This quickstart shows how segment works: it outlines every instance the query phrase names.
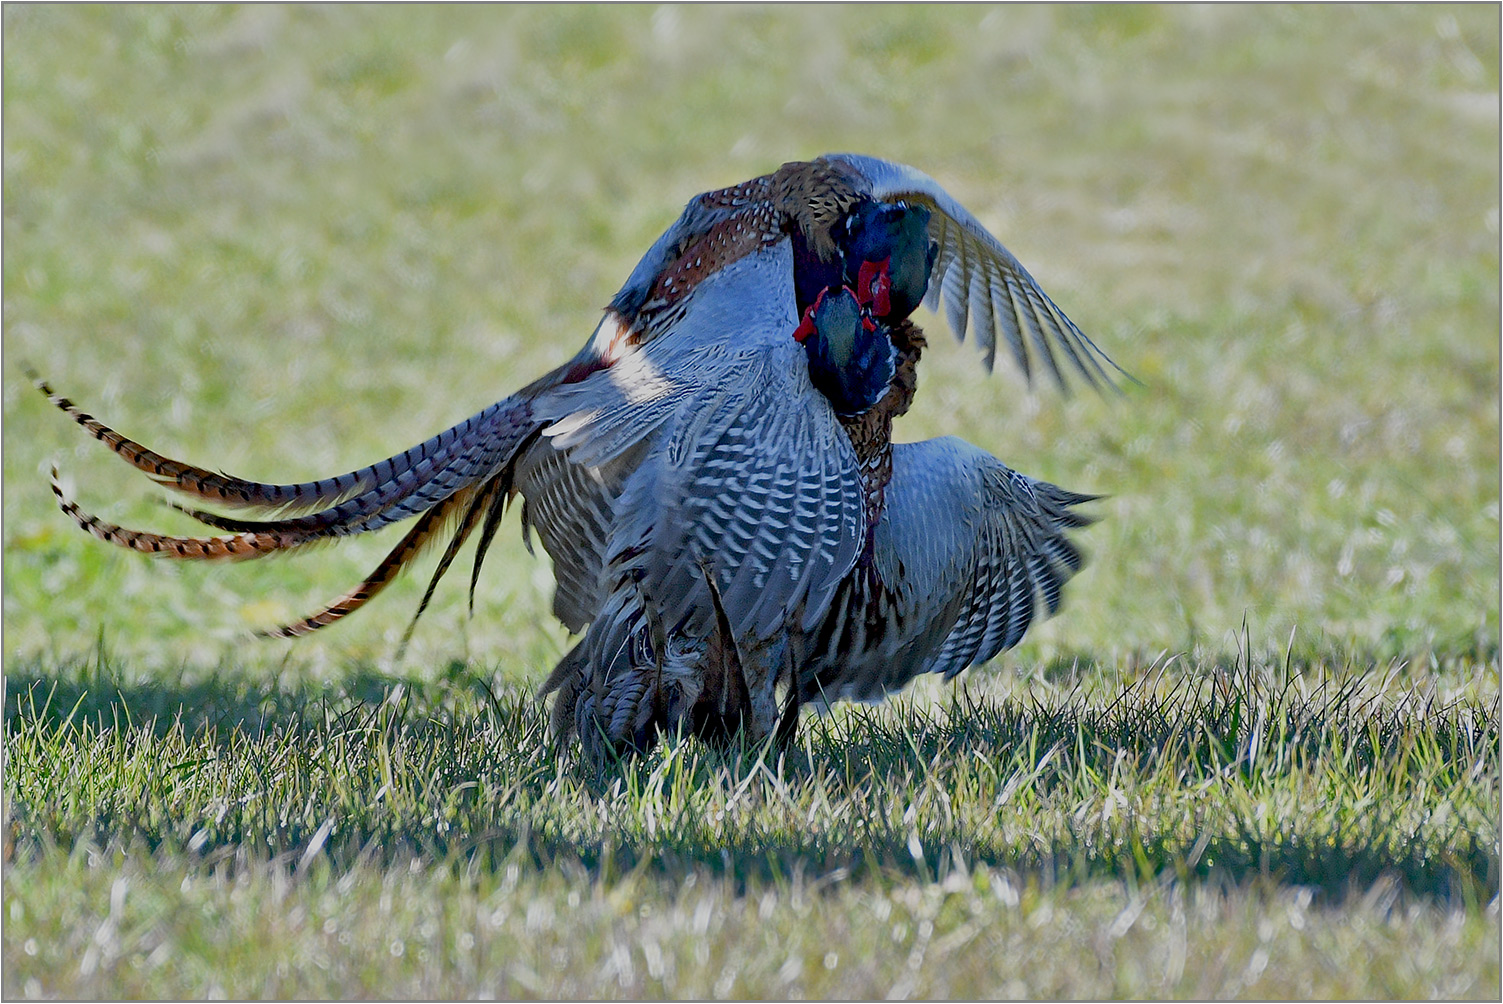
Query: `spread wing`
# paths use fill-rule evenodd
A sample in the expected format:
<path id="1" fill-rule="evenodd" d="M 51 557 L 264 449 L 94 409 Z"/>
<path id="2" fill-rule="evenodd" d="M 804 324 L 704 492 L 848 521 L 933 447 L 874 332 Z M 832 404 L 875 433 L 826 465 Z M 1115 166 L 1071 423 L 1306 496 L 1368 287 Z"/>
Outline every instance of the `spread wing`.
<path id="1" fill-rule="evenodd" d="M 1017 644 L 1041 611 L 1052 615 L 1060 606 L 1062 585 L 1082 566 L 1082 555 L 1065 533 L 1095 521 L 1072 508 L 1097 497 L 1074 493 L 1014 472 L 989 454 L 960 440 L 947 438 L 896 446 L 888 516 L 876 533 L 877 564 L 887 582 L 898 581 L 899 605 L 914 613 L 908 630 L 921 630 L 929 618 L 956 616 L 937 651 L 913 672 L 942 672 L 948 678 Z M 893 576 L 900 562 L 907 576 L 900 581 Z"/>
<path id="2" fill-rule="evenodd" d="M 865 180 L 867 194 L 880 201 L 918 203 L 931 210 L 930 234 L 938 243 L 938 253 L 925 302 L 932 309 L 943 308 L 954 334 L 963 341 L 967 331 L 973 332 L 989 370 L 993 367 L 999 332 L 1027 377 L 1032 380 L 1034 356 L 1039 357 L 1061 388 L 1066 387 L 1059 356 L 1094 386 L 1115 386 L 1114 374 L 1128 376 L 1067 317 L 1013 255 L 931 177 L 911 167 L 863 155 L 834 153 L 821 159 L 848 164 Z"/>

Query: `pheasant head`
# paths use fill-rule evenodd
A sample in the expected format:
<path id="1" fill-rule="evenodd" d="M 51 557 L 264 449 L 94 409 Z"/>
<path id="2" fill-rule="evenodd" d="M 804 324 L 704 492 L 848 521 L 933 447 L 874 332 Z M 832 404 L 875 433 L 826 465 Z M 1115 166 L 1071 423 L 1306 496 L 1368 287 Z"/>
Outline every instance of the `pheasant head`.
<path id="1" fill-rule="evenodd" d="M 826 397 L 838 415 L 855 415 L 867 411 L 885 396 L 895 372 L 895 350 L 885 327 L 879 324 L 849 287 L 829 287 L 819 294 L 792 336 L 806 348 L 811 381 L 816 389 Z"/>
<path id="2" fill-rule="evenodd" d="M 844 266 L 844 281 L 878 320 L 891 323 L 909 316 L 924 298 L 938 252 L 938 244 L 928 234 L 930 211 L 922 206 L 867 200 L 846 217 L 837 239 L 841 247 Z"/>

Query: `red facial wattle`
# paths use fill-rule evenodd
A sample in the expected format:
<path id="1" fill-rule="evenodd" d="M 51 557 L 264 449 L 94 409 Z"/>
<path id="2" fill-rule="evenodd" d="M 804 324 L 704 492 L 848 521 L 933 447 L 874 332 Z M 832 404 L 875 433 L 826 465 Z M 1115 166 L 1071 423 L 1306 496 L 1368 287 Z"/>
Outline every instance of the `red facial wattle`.
<path id="1" fill-rule="evenodd" d="M 793 333 L 794 340 L 801 344 L 811 335 L 815 333 L 816 327 L 813 318 L 813 305 L 806 309 L 800 324 Z"/>
<path id="2" fill-rule="evenodd" d="M 869 306 L 874 314 L 880 317 L 889 314 L 891 310 L 891 302 L 890 298 L 892 283 L 890 268 L 891 256 L 880 261 L 862 261 L 858 274 L 856 294 L 859 302 L 864 306 Z"/>
<path id="3" fill-rule="evenodd" d="M 827 286 L 804 311 L 799 325 L 793 333 L 794 340 L 801 344 L 811 335 L 816 332 L 815 315 L 829 288 Z"/>
<path id="4" fill-rule="evenodd" d="M 841 286 L 853 295 L 862 307 L 860 318 L 863 329 L 868 332 L 876 331 L 878 326 L 873 314 L 889 308 L 890 275 L 885 269 L 878 271 L 886 262 L 874 265 L 870 277 L 863 271 L 863 287 L 868 291 L 864 300 L 860 291 Z M 814 302 L 804 309 L 800 323 L 791 335 L 795 341 L 802 344 L 817 331 L 815 317 L 827 294 L 836 287 L 831 286 L 821 290 Z"/>

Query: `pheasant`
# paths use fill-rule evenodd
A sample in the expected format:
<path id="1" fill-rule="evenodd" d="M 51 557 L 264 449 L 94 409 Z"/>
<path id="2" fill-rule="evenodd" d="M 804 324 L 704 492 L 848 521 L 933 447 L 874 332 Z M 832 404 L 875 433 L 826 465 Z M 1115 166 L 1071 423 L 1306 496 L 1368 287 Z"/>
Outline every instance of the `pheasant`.
<path id="1" fill-rule="evenodd" d="M 1029 379 L 1038 359 L 1063 387 L 1062 358 L 1093 386 L 1113 386 L 1112 363 L 1049 299 L 1015 258 L 931 179 L 908 166 L 841 153 L 786 165 L 770 175 L 696 197 L 639 262 L 578 355 L 525 388 L 402 454 L 332 478 L 286 486 L 245 480 L 166 458 L 106 427 L 38 381 L 53 403 L 133 466 L 187 496 L 258 518 L 179 507 L 222 535 L 182 538 L 113 526 L 84 511 L 52 480 L 59 506 L 79 525 L 103 540 L 146 553 L 205 560 L 259 557 L 416 518 L 408 532 L 362 583 L 327 607 L 266 634 L 292 638 L 332 623 L 367 603 L 425 548 L 453 529 L 414 618 L 421 615 L 464 541 L 479 532 L 471 576 L 471 603 L 481 564 L 511 497 L 521 495 L 524 539 L 534 530 L 556 567 L 555 613 L 571 631 L 589 630 L 549 677 L 556 725 L 602 747 L 645 746 L 654 730 L 682 723 L 709 737 L 748 728 L 755 739 L 772 729 L 778 682 L 798 701 L 879 696 L 926 668 L 952 673 L 1017 641 L 1033 615 L 1035 590 L 1053 612 L 1062 582 L 1080 561 L 1062 531 L 1087 522 L 1069 509 L 1086 498 L 1023 478 L 975 449 L 949 440 L 893 447 L 890 423 L 910 405 L 924 335 L 907 316 L 920 301 L 943 307 L 958 338 L 972 331 L 990 369 L 1000 335 Z"/>
<path id="2" fill-rule="evenodd" d="M 910 369 L 923 342 L 915 326 L 889 307 L 907 310 L 921 298 L 934 255 L 919 244 L 914 252 L 875 257 L 892 265 L 871 287 L 830 286 L 818 292 L 792 337 L 806 348 L 808 377 L 843 427 L 862 475 L 862 504 L 847 490 L 839 497 L 865 529 L 829 602 L 769 611 L 782 620 L 740 631 L 724 608 L 741 609 L 736 597 L 724 600 L 707 556 L 730 544 L 739 562 L 757 553 L 757 541 L 664 533 L 676 503 L 689 510 L 718 481 L 710 477 L 689 484 L 653 476 L 651 460 L 632 475 L 648 488 L 640 499 L 625 498 L 621 512 L 646 515 L 639 531 L 627 520 L 604 563 L 608 593 L 602 612 L 542 689 L 554 692 L 554 731 L 577 729 L 592 754 L 649 747 L 660 732 L 682 725 L 708 739 L 723 739 L 738 731 L 756 738 L 771 732 L 779 719 L 774 692 L 782 685 L 787 694 L 780 732 L 795 727 L 800 705 L 849 698 L 875 701 L 926 670 L 954 674 L 1019 642 L 1036 613 L 1036 594 L 1051 614 L 1058 608 L 1062 584 L 1081 566 L 1081 555 L 1064 534 L 1092 521 L 1071 508 L 1093 499 L 1018 475 L 982 451 L 952 438 L 893 447 L 889 437 L 891 417 L 907 408 L 913 385 L 895 380 L 898 358 Z M 710 527 L 755 525 L 755 520 L 796 520 L 773 486 L 744 513 L 732 512 L 737 496 L 723 489 L 698 507 Z M 929 216 L 922 208 L 881 207 L 891 243 L 902 244 L 904 231 L 924 231 Z M 786 350 L 787 319 L 764 329 L 749 317 L 740 335 L 767 343 L 770 354 Z M 662 599 L 689 596 L 698 578 L 710 600 L 696 621 L 686 607 Z M 714 475 L 714 447 L 701 460 L 690 456 L 683 468 Z M 854 259 L 841 278 L 861 282 L 872 260 Z"/>

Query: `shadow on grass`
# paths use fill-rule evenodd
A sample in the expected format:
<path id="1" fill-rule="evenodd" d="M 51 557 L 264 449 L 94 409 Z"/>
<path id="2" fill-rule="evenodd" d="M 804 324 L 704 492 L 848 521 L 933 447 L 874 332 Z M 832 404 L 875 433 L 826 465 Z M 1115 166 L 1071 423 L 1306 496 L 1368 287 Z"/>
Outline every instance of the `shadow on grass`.
<path id="1" fill-rule="evenodd" d="M 1139 887 L 1172 880 L 1224 889 L 1251 885 L 1301 887 L 1335 903 L 1388 882 L 1409 897 L 1455 905 L 1485 903 L 1499 896 L 1499 863 L 1494 846 L 1477 834 L 1439 854 L 1415 845 L 1338 844 L 1322 836 L 1265 839 L 1251 835 L 1220 836 L 1194 844 L 1164 838 L 1129 839 L 1119 846 L 1100 846 L 1084 840 L 1031 841 L 1025 846 L 982 840 L 961 833 L 915 838 L 895 832 L 868 833 L 847 841 L 780 834 L 715 840 L 626 836 L 614 840 L 566 835 L 555 825 L 539 829 L 516 821 L 449 840 L 422 826 L 341 825 L 346 832 L 332 840 L 311 823 L 290 822 L 272 838 L 262 827 L 217 826 L 213 837 L 183 841 L 115 816 L 75 838 L 95 846 L 138 847 L 151 854 L 189 855 L 205 870 L 271 858 L 300 873 L 315 856 L 338 872 L 358 865 L 401 866 L 414 860 L 467 873 L 490 872 L 518 862 L 528 869 L 579 873 L 607 885 L 629 876 L 679 885 L 689 874 L 729 880 L 738 895 L 767 884 L 801 880 L 816 887 L 861 879 L 939 881 L 982 865 L 1011 875 L 1017 886 L 1066 887 L 1117 879 Z M 60 840 L 22 836 L 15 845 L 19 855 L 38 855 Z"/>
<path id="2" fill-rule="evenodd" d="M 4 719 L 8 730 L 24 722 L 55 725 L 88 723 L 95 729 L 134 726 L 159 737 L 179 726 L 190 735 L 209 730 L 227 736 L 236 730 L 259 735 L 271 726 L 320 721 L 334 708 L 340 714 L 352 707 L 380 705 L 414 686 L 420 689 L 430 705 L 468 688 L 489 697 L 489 687 L 461 663 L 450 663 L 441 681 L 417 683 L 364 665 L 348 669 L 334 685 L 322 686 L 287 672 L 270 679 L 229 670 L 181 670 L 175 678 L 128 678 L 93 660 L 61 671 L 47 671 L 33 663 L 6 670 Z"/>
<path id="3" fill-rule="evenodd" d="M 778 758 L 770 749 L 714 751 L 688 740 L 598 771 L 553 750 L 543 710 L 527 693 L 493 694 L 488 684 L 458 664 L 436 682 L 400 681 L 372 670 L 354 671 L 336 688 L 248 680 L 233 673 L 184 674 L 178 682 L 123 681 L 106 669 L 49 675 L 26 669 L 6 675 L 7 797 L 18 850 L 133 845 L 215 866 L 248 857 L 281 859 L 298 871 L 320 857 L 336 868 L 420 859 L 466 870 L 495 868 L 503 862 L 579 871 L 606 882 L 630 873 L 673 882 L 700 871 L 727 878 L 740 887 L 801 877 L 819 883 L 877 874 L 939 879 L 982 863 L 1046 887 L 1109 878 L 1144 884 L 1167 879 L 1234 885 L 1260 881 L 1307 887 L 1336 898 L 1390 879 L 1410 895 L 1485 902 L 1499 894 L 1498 834 L 1474 823 L 1497 809 L 1499 705 L 1378 701 L 1351 681 L 1278 689 L 1250 674 L 1207 672 L 1198 684 L 1157 690 L 1144 678 L 1105 704 L 1073 695 L 993 701 L 958 694 L 942 715 L 903 704 L 805 720 L 804 736 Z M 1223 798 L 1213 824 L 1122 811 L 1114 821 L 1059 808 L 1110 796 L 1111 776 L 1124 763 L 1174 794 L 1195 785 Z M 1050 817 L 1033 826 L 999 827 L 986 811 L 914 818 L 903 810 L 923 799 L 961 797 L 978 761 L 990 766 L 998 783 L 1019 779 Z M 1317 762 L 1339 783 L 1377 773 L 1393 788 L 1393 802 L 1368 800 L 1324 817 L 1330 801 L 1272 821 L 1257 800 Z M 716 786 L 738 789 L 772 810 L 741 825 L 710 825 L 710 803 L 693 797 Z M 120 761 L 149 758 L 83 798 L 67 775 L 81 760 Z M 1453 791 L 1464 812 L 1416 821 L 1404 803 L 1413 788 Z M 777 803 L 815 788 L 844 814 L 806 827 Z"/>
<path id="4" fill-rule="evenodd" d="M 801 879 L 821 884 L 883 875 L 938 882 L 981 865 L 1013 874 L 1018 885 L 1073 886 L 1106 879 L 1146 886 L 1168 879 L 1230 888 L 1255 883 L 1302 887 L 1334 901 L 1365 892 L 1381 882 L 1391 882 L 1410 896 L 1450 903 L 1485 903 L 1499 893 L 1499 868 L 1495 852 L 1478 837 L 1438 859 L 1406 847 L 1334 846 L 1324 839 L 1263 840 L 1219 837 L 1193 846 L 1171 840 L 1147 839 L 1121 847 L 1094 847 L 1083 841 L 1052 840 L 1021 848 L 963 836 L 911 838 L 897 833 L 870 834 L 856 841 L 807 840 L 784 836 L 711 843 L 698 841 L 578 841 L 514 827 L 456 847 L 404 847 L 400 854 L 382 860 L 401 861 L 415 854 L 451 860 L 456 867 L 488 869 L 518 859 L 540 870 L 566 865 L 606 880 L 641 872 L 675 882 L 696 871 L 731 880 L 738 894 L 767 883 Z"/>

